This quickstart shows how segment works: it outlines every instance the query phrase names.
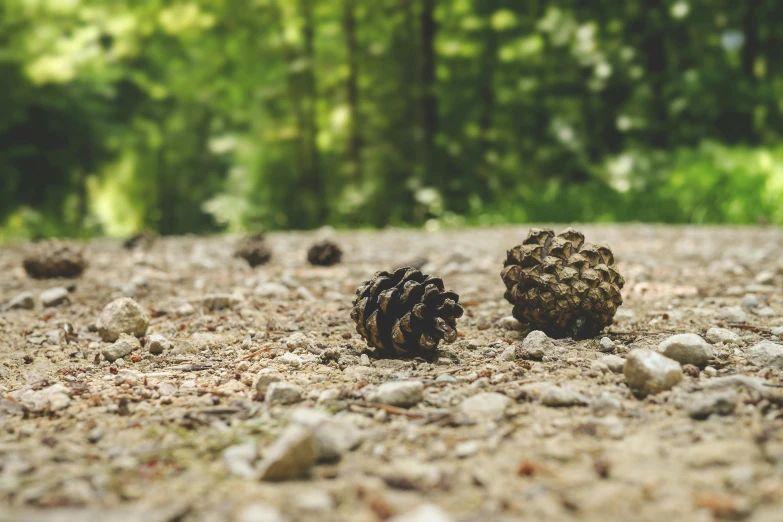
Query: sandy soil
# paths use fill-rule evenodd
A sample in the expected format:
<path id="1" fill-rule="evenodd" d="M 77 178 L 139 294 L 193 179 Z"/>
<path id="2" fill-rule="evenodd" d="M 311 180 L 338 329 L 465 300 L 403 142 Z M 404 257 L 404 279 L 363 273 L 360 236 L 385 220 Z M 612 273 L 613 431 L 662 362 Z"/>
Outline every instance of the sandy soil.
<path id="1" fill-rule="evenodd" d="M 624 358 L 631 349 L 652 348 L 672 334 L 697 333 L 721 324 L 741 337 L 734 343 L 713 342 L 714 356 L 705 370 L 687 368 L 681 384 L 659 394 L 637 399 L 626 385 L 624 375 L 606 367 L 598 339 L 576 342 L 562 339 L 541 361 L 503 357 L 509 346 L 520 346 L 525 334 L 512 322 L 499 275 L 506 250 L 525 238 L 526 226 L 429 233 L 408 231 L 331 233 L 344 250 L 344 263 L 330 268 L 313 268 L 306 263 L 306 248 L 325 232 L 269 234 L 274 256 L 270 264 L 253 269 L 231 255 L 236 238 L 173 238 L 159 241 L 148 250 L 125 251 L 117 241 L 94 241 L 85 246 L 91 265 L 81 279 L 36 281 L 25 276 L 21 262 L 25 245 L 0 249 L 0 307 L 25 290 L 36 294 L 35 309 L 0 312 L 0 520 L 291 521 L 339 521 L 416 520 L 410 513 L 422 504 L 437 504 L 453 520 L 661 521 L 783 520 L 783 371 L 772 364 L 760 367 L 747 361 L 748 350 L 764 339 L 783 344 L 771 331 L 783 324 L 783 232 L 773 228 L 711 228 L 632 226 L 581 226 L 589 241 L 611 244 L 626 280 L 625 303 L 605 335 L 614 342 L 613 354 Z M 367 360 L 349 315 L 355 287 L 378 270 L 393 268 L 421 256 L 429 260 L 425 270 L 441 276 L 460 296 L 467 313 L 459 322 L 460 340 L 442 348 L 438 361 Z M 305 418 L 314 407 L 327 412 L 357 440 L 339 459 L 315 464 L 305 479 L 270 482 L 237 473 L 231 466 L 246 447 L 257 447 L 260 460 L 296 415 Z M 173 344 L 160 356 L 144 348 L 114 364 L 102 359 L 103 343 L 93 327 L 103 307 L 122 295 L 134 298 L 150 316 L 149 332 L 165 336 Z M 385 408 L 368 400 L 380 384 L 398 379 L 423 382 L 423 398 L 412 408 Z M 302 388 L 302 401 L 270 404 L 253 388 L 258 372 L 275 368 L 287 382 Z M 688 415 L 693 403 L 708 394 L 731 389 L 738 399 L 733 413 L 697 420 Z M 471 396 L 494 391 L 511 399 L 498 416 L 472 416 L 460 405 Z M 572 406 L 549 407 L 540 395 L 550 382 L 579 397 Z M 21 398 L 59 384 L 63 390 L 51 407 L 37 411 Z M 44 309 L 36 296 L 58 285 L 70 288 L 70 303 Z"/>

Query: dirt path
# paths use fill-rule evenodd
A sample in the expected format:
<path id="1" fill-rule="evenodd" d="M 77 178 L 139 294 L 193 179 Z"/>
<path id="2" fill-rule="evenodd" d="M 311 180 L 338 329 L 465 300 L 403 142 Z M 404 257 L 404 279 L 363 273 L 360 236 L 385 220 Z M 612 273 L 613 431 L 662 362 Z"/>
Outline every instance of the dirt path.
<path id="1" fill-rule="evenodd" d="M 515 358 L 526 332 L 516 331 L 499 274 L 506 249 L 522 241 L 528 228 L 512 227 L 433 233 L 404 231 L 334 233 L 345 252 L 342 265 L 317 269 L 306 264 L 306 249 L 319 234 L 270 234 L 274 257 L 268 265 L 253 270 L 231 256 L 235 238 L 179 238 L 160 241 L 149 251 L 125 252 L 118 242 L 96 241 L 86 246 L 91 265 L 81 280 L 33 282 L 21 270 L 23 246 L 0 249 L 0 307 L 25 290 L 36 295 L 35 309 L 0 311 L 0 467 L 0 520 L 319 521 L 436 520 L 435 505 L 443 520 L 708 521 L 718 518 L 780 522 L 783 511 L 783 355 L 760 364 L 748 354 L 762 340 L 783 343 L 771 330 L 783 324 L 783 232 L 775 229 L 630 226 L 581 226 L 589 241 L 611 244 L 626 280 L 625 303 L 606 335 L 615 343 L 555 341 L 542 360 Z M 377 270 L 393 268 L 421 256 L 429 260 L 425 270 L 441 276 L 466 305 L 458 342 L 443 348 L 437 362 L 368 360 L 349 316 L 354 289 Z M 639 399 L 631 394 L 616 360 L 639 348 L 653 348 L 672 334 L 705 332 L 722 324 L 740 339 L 709 340 L 714 354 L 705 370 L 686 367 L 682 382 L 669 391 Z M 144 349 L 113 363 L 101 359 L 104 344 L 93 327 L 106 304 L 122 295 L 134 298 L 150 315 L 150 330 L 172 342 L 160 356 Z M 321 457 L 327 444 L 334 458 L 303 465 L 310 478 L 273 482 L 254 477 L 277 450 L 296 458 L 298 449 L 274 441 L 295 427 L 316 439 Z M 376 404 L 380 385 L 399 380 L 420 382 L 424 391 L 411 409 Z M 267 403 L 254 387 L 260 371 L 289 385 L 275 387 L 281 394 L 301 392 L 301 401 Z M 37 297 L 42 290 L 72 285 L 69 304 L 43 309 Z M 708 408 L 718 393 L 734 408 Z M 706 419 L 693 419 L 700 402 L 707 404 Z M 47 405 L 39 412 L 29 406 L 37 400 Z"/>

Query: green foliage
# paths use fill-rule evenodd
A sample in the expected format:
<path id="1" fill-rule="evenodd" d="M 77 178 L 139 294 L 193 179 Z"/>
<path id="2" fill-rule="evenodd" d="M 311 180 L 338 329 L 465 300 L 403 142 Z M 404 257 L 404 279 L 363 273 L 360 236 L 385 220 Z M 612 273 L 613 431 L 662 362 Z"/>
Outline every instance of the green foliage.
<path id="1" fill-rule="evenodd" d="M 633 221 L 783 224 L 780 136 L 783 129 L 783 57 L 778 26 L 783 20 L 783 4 L 775 0 L 721 3 L 704 0 L 601 0 L 594 2 L 511 0 L 255 0 L 101 1 L 95 0 L 3 0 L 0 13 L 0 239 L 55 235 L 124 235 L 146 227 L 166 234 L 265 228 L 309 228 L 328 223 L 338 226 L 423 225 L 431 227 L 530 221 Z"/>

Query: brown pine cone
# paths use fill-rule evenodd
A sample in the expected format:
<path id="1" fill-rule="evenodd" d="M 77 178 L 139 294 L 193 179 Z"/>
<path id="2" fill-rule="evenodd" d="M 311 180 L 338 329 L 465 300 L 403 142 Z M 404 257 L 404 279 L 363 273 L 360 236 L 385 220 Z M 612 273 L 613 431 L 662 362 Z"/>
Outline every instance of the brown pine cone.
<path id="1" fill-rule="evenodd" d="M 320 266 L 331 266 L 340 262 L 342 258 L 342 251 L 338 245 L 330 241 L 326 240 L 315 244 L 308 250 L 308 260 L 310 264 Z"/>
<path id="2" fill-rule="evenodd" d="M 272 253 L 265 240 L 265 233 L 261 232 L 246 237 L 239 243 L 234 253 L 234 257 L 244 258 L 252 268 L 261 265 L 266 264 L 271 258 Z"/>
<path id="3" fill-rule="evenodd" d="M 618 308 L 623 302 L 620 290 L 624 287 L 624 279 L 617 270 L 611 249 L 607 246 L 584 243 L 584 235 L 569 227 L 556 237 L 551 229 L 532 229 L 523 244 L 509 250 L 501 276 L 506 286 L 505 298 L 514 305 L 513 314 L 515 318 L 532 329 L 541 330 L 551 337 L 558 338 L 570 337 L 577 339 L 593 337 L 611 323 Z"/>
<path id="4" fill-rule="evenodd" d="M 391 273 L 383 271 L 376 273 L 373 278 L 365 282 L 357 289 L 351 316 L 357 326 L 356 330 L 366 341 L 368 345 L 376 349 L 376 355 L 388 357 L 418 355 L 430 357 L 436 353 L 440 340 L 451 344 L 457 337 L 456 320 L 463 315 L 463 308 L 458 304 L 459 296 L 451 291 L 445 291 L 443 281 L 439 278 L 427 275 L 411 267 L 402 267 Z"/>

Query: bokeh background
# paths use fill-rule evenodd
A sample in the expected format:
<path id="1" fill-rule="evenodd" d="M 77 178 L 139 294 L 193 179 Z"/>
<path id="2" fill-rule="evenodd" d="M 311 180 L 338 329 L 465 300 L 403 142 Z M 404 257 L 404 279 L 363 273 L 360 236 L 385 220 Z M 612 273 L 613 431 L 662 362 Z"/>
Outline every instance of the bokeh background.
<path id="1" fill-rule="evenodd" d="M 2 0 L 0 16 L 0 240 L 52 236 L 126 235 L 143 228 L 173 234 L 268 228 L 423 226 L 430 228 L 530 221 L 642 221 L 676 223 L 783 223 L 783 2 L 778 0 Z"/>

